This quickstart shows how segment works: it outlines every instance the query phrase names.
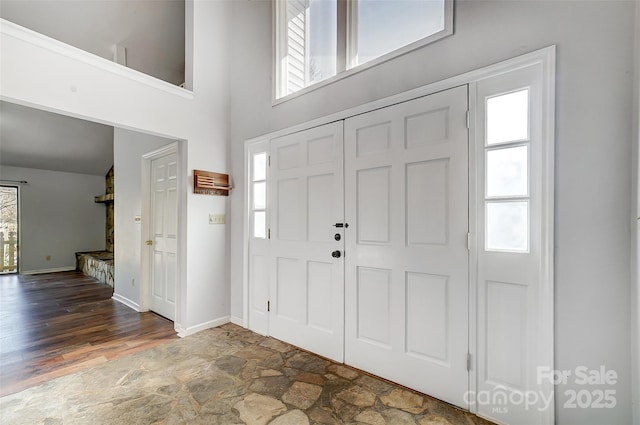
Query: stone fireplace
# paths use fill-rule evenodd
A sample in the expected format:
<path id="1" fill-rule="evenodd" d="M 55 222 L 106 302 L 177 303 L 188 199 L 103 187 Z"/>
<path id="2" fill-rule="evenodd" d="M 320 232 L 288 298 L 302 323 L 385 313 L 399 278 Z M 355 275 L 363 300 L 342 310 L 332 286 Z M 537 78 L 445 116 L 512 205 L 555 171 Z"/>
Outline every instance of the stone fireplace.
<path id="1" fill-rule="evenodd" d="M 112 253 L 114 252 L 114 205 L 115 201 L 114 196 L 114 168 L 112 166 L 106 175 L 106 197 L 110 197 L 110 201 L 105 201 L 106 211 L 106 231 L 105 250 Z"/>
<path id="2" fill-rule="evenodd" d="M 115 201 L 114 192 L 114 170 L 112 166 L 105 177 L 105 195 L 95 196 L 95 203 L 104 203 L 106 211 L 105 242 L 105 251 L 76 252 L 76 269 L 96 279 L 113 287 L 114 285 L 114 245 L 115 241 L 114 234 L 114 205 Z"/>

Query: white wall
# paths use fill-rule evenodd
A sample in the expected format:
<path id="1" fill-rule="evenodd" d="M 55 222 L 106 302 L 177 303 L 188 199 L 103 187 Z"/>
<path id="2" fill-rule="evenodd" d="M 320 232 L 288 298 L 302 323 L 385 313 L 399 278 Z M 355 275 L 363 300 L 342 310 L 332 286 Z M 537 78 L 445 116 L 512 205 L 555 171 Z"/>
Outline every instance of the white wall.
<path id="1" fill-rule="evenodd" d="M 236 48 L 232 50 L 231 99 L 232 163 L 236 189 L 232 202 L 233 211 L 231 265 L 232 316 L 242 317 L 242 233 L 243 141 L 254 137 L 417 87 L 551 45 L 557 44 L 556 161 L 556 329 L 555 340 L 557 368 L 572 370 L 582 365 L 594 370 L 603 365 L 618 372 L 619 380 L 615 386 L 617 402 L 616 409 L 564 409 L 565 390 L 586 388 L 574 385 L 557 387 L 557 424 L 631 424 L 630 268 L 631 155 L 632 127 L 631 121 L 633 58 L 634 5 L 632 1 L 601 2 L 531 1 L 458 1 L 455 7 L 455 35 L 277 106 L 271 104 L 272 81 L 271 58 L 271 5 L 265 1 L 234 1 L 232 32 Z"/>
<path id="2" fill-rule="evenodd" d="M 184 181 L 189 182 L 193 168 L 227 173 L 228 113 L 228 65 L 230 10 L 230 2 L 196 0 L 187 4 L 186 25 L 194 38 L 187 40 L 187 57 L 193 62 L 186 66 L 192 73 L 193 94 L 187 91 L 63 44 L 0 21 L 0 99 L 112 125 L 117 127 L 186 141 L 182 154 L 186 173 Z M 176 327 L 184 334 L 227 321 L 229 317 L 229 289 L 227 266 L 226 226 L 208 226 L 208 213 L 225 211 L 228 198 L 192 194 L 191 184 L 187 183 L 183 188 L 187 194 L 180 207 L 185 216 L 183 259 L 180 265 L 180 304 L 177 308 Z"/>
<path id="3" fill-rule="evenodd" d="M 635 54 L 635 64 L 634 81 L 635 85 L 634 96 L 634 156 L 633 172 L 632 211 L 631 217 L 632 225 L 632 287 L 631 306 L 632 318 L 631 334 L 632 352 L 632 376 L 633 384 L 632 388 L 633 406 L 633 423 L 640 424 L 640 259 L 639 255 L 640 237 L 640 174 L 638 169 L 640 162 L 640 1 L 636 1 Z"/>
<path id="4" fill-rule="evenodd" d="M 17 167 L 4 166 L 0 168 L 0 179 L 25 180 L 29 183 L 19 185 L 20 207 L 20 271 L 24 273 L 50 270 L 75 268 L 75 252 L 99 250 L 105 250 L 105 236 L 106 210 L 104 204 L 94 203 L 94 197 L 105 193 L 105 177 Z M 48 255 L 51 259 L 45 260 Z"/>
<path id="5" fill-rule="evenodd" d="M 126 62 L 128 67 L 178 85 L 184 82 L 184 49 L 185 45 L 184 18 L 184 2 L 172 0 L 132 1 L 22 0 L 3 0 L 0 15 L 3 18 L 112 61 L 115 45 L 126 49 Z"/>
<path id="6" fill-rule="evenodd" d="M 172 143 L 172 140 L 146 134 L 115 128 L 114 133 L 114 147 L 115 209 L 115 241 L 114 258 L 115 270 L 114 295 L 118 299 L 123 299 L 132 306 L 139 308 L 141 300 L 140 288 L 142 267 L 141 262 L 141 222 L 134 222 L 134 216 L 142 216 L 142 155 Z"/>

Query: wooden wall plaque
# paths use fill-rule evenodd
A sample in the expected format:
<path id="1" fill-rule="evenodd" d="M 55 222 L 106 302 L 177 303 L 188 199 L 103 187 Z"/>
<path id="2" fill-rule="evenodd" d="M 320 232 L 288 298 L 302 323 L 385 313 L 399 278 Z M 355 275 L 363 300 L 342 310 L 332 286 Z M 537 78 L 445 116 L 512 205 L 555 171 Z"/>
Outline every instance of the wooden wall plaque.
<path id="1" fill-rule="evenodd" d="M 194 184 L 194 193 L 200 194 L 224 196 L 228 196 L 231 189 L 229 182 L 229 178 L 228 174 L 217 173 L 199 170 L 193 170 Z"/>

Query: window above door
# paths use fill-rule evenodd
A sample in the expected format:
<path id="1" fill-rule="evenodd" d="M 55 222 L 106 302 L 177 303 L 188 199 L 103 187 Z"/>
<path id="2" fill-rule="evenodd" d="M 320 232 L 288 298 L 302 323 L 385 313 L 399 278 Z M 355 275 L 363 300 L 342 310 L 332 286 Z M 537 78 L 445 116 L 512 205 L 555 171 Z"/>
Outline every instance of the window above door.
<path id="1" fill-rule="evenodd" d="M 275 0 L 274 5 L 274 30 L 275 36 L 274 65 L 276 77 L 274 81 L 274 98 L 276 103 L 315 89 L 438 40 L 453 33 L 453 0 Z"/>

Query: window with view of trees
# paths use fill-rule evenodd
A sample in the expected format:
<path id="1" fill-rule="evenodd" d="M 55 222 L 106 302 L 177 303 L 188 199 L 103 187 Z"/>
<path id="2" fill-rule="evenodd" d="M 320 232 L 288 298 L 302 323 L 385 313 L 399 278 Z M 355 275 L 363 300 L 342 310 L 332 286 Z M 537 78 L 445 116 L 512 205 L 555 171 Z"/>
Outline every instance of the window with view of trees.
<path id="1" fill-rule="evenodd" d="M 276 77 L 275 98 L 281 98 L 321 82 L 342 77 L 370 65 L 384 61 L 439 39 L 453 33 L 453 0 L 276 0 L 275 5 L 276 61 Z"/>
<path id="2" fill-rule="evenodd" d="M 17 242 L 18 222 L 18 188 L 9 186 L 0 186 L 0 273 L 13 273 L 17 272 L 18 256 Z"/>

